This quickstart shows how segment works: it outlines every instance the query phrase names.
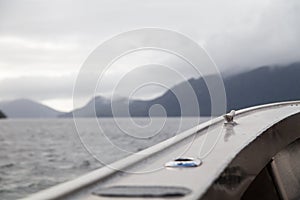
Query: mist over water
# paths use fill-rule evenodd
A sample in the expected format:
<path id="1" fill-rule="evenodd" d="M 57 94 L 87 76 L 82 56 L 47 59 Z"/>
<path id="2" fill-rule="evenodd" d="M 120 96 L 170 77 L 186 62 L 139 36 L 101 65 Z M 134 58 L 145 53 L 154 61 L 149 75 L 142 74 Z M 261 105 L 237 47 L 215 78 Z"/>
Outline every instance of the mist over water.
<path id="1" fill-rule="evenodd" d="M 91 156 L 85 149 L 81 142 L 77 133 L 75 125 L 72 119 L 23 120 L 6 120 L 0 121 L 0 199 L 7 200 L 20 198 L 57 184 L 77 177 L 94 169 L 101 167 L 103 165 Z M 119 147 L 129 152 L 136 152 L 158 143 L 183 131 L 194 126 L 195 121 L 191 118 L 186 118 L 182 119 L 182 127 L 178 129 L 180 118 L 168 118 L 164 128 L 156 135 L 152 137 L 139 139 L 137 143 L 121 131 L 115 124 L 112 118 L 101 119 L 103 125 L 103 131 L 110 141 Z M 93 151 L 97 152 L 102 156 L 106 156 L 100 158 L 106 163 L 110 163 L 129 155 L 129 153 L 122 153 L 116 148 L 106 145 L 103 134 L 99 134 L 99 126 L 94 126 L 91 122 L 92 119 L 80 119 L 81 126 L 86 126 L 85 132 L 80 132 L 85 141 L 97 139 Z M 135 122 L 141 125 L 149 124 L 149 118 L 134 118 Z M 119 120 L 124 126 L 130 119 L 124 118 Z M 158 121 L 163 120 L 162 118 L 153 118 Z M 209 118 L 202 118 L 203 121 L 207 120 Z M 152 130 L 148 130 L 150 135 Z M 142 134 L 147 135 L 147 133 Z"/>

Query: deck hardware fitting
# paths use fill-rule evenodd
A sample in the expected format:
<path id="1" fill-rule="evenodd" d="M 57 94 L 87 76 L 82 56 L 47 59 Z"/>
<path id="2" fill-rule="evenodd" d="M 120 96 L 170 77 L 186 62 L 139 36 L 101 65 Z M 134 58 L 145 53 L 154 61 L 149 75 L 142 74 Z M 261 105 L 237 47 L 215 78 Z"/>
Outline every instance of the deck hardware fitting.
<path id="1" fill-rule="evenodd" d="M 201 160 L 197 158 L 185 157 L 181 157 L 179 158 L 178 158 L 172 161 L 166 163 L 165 166 L 165 167 L 176 168 L 182 168 L 197 167 L 201 165 L 202 163 L 202 161 Z"/>
<path id="2" fill-rule="evenodd" d="M 224 123 L 234 123 L 235 111 L 236 110 L 231 110 L 231 112 L 224 115 L 223 114 L 223 118 L 224 118 L 226 122 Z"/>

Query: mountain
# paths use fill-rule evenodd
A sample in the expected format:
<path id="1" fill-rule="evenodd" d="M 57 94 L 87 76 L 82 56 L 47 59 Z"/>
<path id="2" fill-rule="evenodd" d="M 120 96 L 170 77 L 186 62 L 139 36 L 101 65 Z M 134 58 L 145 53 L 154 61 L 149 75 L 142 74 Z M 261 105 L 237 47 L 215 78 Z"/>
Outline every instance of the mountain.
<path id="1" fill-rule="evenodd" d="M 111 112 L 109 108 L 110 108 L 110 104 L 109 100 L 103 97 L 98 96 L 90 100 L 84 107 L 77 109 L 76 108 L 73 112 L 69 112 L 61 115 L 60 117 L 73 117 L 73 113 L 75 116 L 86 117 L 91 117 L 95 114 L 93 114 L 95 111 L 95 105 L 97 105 L 97 107 L 101 107 L 103 111 L 110 113 L 111 116 Z"/>
<path id="2" fill-rule="evenodd" d="M 0 105 L 0 109 L 6 114 L 8 118 L 54 118 L 64 113 L 55 110 L 49 107 L 31 100 L 23 99 L 13 100 L 15 101 L 1 102 Z"/>
<path id="3" fill-rule="evenodd" d="M 6 116 L 0 109 L 0 119 L 6 118 Z"/>
<path id="4" fill-rule="evenodd" d="M 224 78 L 224 83 L 227 101 L 227 111 L 234 109 L 236 110 L 252 106 L 275 102 L 296 100 L 300 100 L 300 63 L 296 63 L 285 66 L 280 66 L 276 67 L 266 66 L 259 67 L 253 70 L 230 76 Z M 172 92 L 181 93 L 181 96 L 190 96 L 187 89 L 189 84 L 194 90 L 198 100 L 201 115 L 208 116 L 211 114 L 211 105 L 210 94 L 203 78 L 191 79 L 187 82 L 180 83 L 169 90 L 161 96 L 148 102 L 138 101 L 132 103 L 131 108 L 133 116 L 145 116 L 151 106 L 155 104 L 161 104 L 166 110 L 169 116 L 181 116 L 179 104 Z M 189 111 L 182 116 L 190 116 L 194 114 L 193 110 L 194 106 L 188 107 L 185 108 Z M 209 76 L 204 78 L 209 82 L 213 83 L 215 78 L 217 81 L 217 76 Z"/>
<path id="5" fill-rule="evenodd" d="M 75 110 L 71 112 L 65 113 L 59 116 L 60 117 L 71 117 L 75 116 L 82 117 L 94 117 L 95 115 L 98 117 L 111 117 L 113 116 L 111 106 L 112 105 L 111 100 L 104 97 L 98 96 L 89 101 L 84 107 Z M 113 104 L 115 107 L 115 104 L 117 108 L 120 113 L 119 117 L 124 117 L 126 116 L 124 108 L 126 108 L 126 102 L 127 100 L 123 98 L 118 98 L 120 99 L 115 100 Z"/>
<path id="6" fill-rule="evenodd" d="M 191 91 L 189 88 L 190 86 L 194 90 L 199 104 L 199 108 L 201 112 L 201 114 L 206 116 L 210 115 L 211 109 L 211 105 L 209 93 L 208 89 L 203 78 L 198 79 L 191 79 L 187 82 L 183 82 L 179 84 L 174 86 L 174 87 L 167 91 L 161 96 L 149 101 L 133 100 L 130 105 L 129 109 L 132 116 L 148 116 L 149 109 L 155 104 L 161 105 L 165 109 L 167 116 L 194 116 L 198 113 L 194 106 L 193 102 L 191 100 L 194 98 L 190 97 Z M 204 78 L 209 81 L 213 81 L 218 78 L 215 76 L 208 76 Z M 177 99 L 176 95 L 183 98 L 181 100 Z M 159 116 L 159 114 L 154 113 L 153 115 Z"/>
<path id="7" fill-rule="evenodd" d="M 280 66 L 274 67 L 264 66 L 248 72 L 240 74 L 236 76 L 229 77 L 224 80 L 226 90 L 228 106 L 229 109 L 239 109 L 251 106 L 275 102 L 296 100 L 300 100 L 300 63 L 295 63 L 285 66 Z"/>
<path id="8" fill-rule="evenodd" d="M 230 76 L 224 77 L 224 83 L 227 99 L 227 110 L 245 108 L 251 106 L 281 101 L 300 100 L 300 63 L 294 63 L 286 66 L 263 66 L 253 70 Z M 203 78 L 191 79 L 187 82 L 183 82 L 166 91 L 163 95 L 151 100 L 129 100 L 129 111 L 131 116 L 140 117 L 144 117 L 149 115 L 149 109 L 154 105 L 159 104 L 164 107 L 167 116 L 194 116 L 196 112 L 193 104 L 189 102 L 189 98 L 190 94 L 188 88 L 189 84 L 193 89 L 197 97 L 199 104 L 199 108 L 202 116 L 209 116 L 211 113 L 211 102 L 208 89 Z M 90 117 L 95 116 L 94 111 L 95 109 L 97 117 L 111 117 L 112 113 L 110 100 L 100 97 L 96 97 L 90 101 L 87 105 L 74 111 L 77 117 Z M 119 114 L 113 116 L 121 117 L 126 115 L 126 109 L 128 106 L 125 99 L 120 99 L 114 102 L 114 108 L 119 109 Z M 174 93 L 179 94 L 184 97 L 186 97 L 184 101 L 185 113 L 181 113 L 180 107 L 180 103 Z M 205 79 L 212 83 L 218 78 L 213 75 L 205 77 Z M 158 110 L 152 114 L 160 117 L 162 113 Z M 61 116 L 62 117 L 72 117 L 72 112 L 71 112 Z"/>

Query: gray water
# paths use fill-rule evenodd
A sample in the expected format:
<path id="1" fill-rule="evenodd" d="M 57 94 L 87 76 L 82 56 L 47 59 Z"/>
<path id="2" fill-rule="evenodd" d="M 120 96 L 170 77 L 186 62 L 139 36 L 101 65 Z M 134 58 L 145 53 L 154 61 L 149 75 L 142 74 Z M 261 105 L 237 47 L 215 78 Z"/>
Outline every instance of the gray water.
<path id="1" fill-rule="evenodd" d="M 143 118 L 138 118 L 134 119 L 135 126 L 130 125 L 132 122 L 125 118 L 118 120 L 118 125 L 111 117 L 97 121 L 94 119 L 80 119 L 75 122 L 71 119 L 19 120 L 0 120 L 0 200 L 7 200 L 20 198 L 65 181 L 72 179 L 99 167 L 125 157 L 129 155 L 158 143 L 196 125 L 199 122 L 193 118 L 186 118 L 182 120 L 179 118 L 170 118 L 164 123 L 164 119 L 159 118 L 155 118 L 149 126 L 149 119 Z M 205 121 L 207 117 L 200 120 Z"/>

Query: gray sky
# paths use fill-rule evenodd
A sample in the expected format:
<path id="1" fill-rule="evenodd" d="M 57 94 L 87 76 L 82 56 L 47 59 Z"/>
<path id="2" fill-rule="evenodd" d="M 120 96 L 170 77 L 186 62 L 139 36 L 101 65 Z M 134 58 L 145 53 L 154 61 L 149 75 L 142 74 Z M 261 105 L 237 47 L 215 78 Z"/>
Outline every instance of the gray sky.
<path id="1" fill-rule="evenodd" d="M 174 30 L 186 35 L 205 47 L 221 71 L 239 71 L 262 65 L 288 63 L 300 60 L 300 0 L 245 0 L 241 1 L 233 0 L 208 0 L 204 1 L 196 0 L 162 0 L 145 1 L 137 0 L 112 0 L 78 1 L 56 0 L 47 1 L 33 0 L 20 1 L 12 0 L 0 0 L 0 100 L 6 100 L 18 98 L 30 98 L 44 103 L 60 110 L 72 110 L 72 89 L 75 78 L 82 64 L 87 57 L 99 44 L 117 34 L 134 29 L 146 27 L 156 27 Z M 145 52 L 138 58 L 132 56 L 120 61 L 119 66 L 133 66 L 137 64 L 141 65 L 146 60 L 151 60 L 156 53 Z M 184 73 L 189 74 L 183 64 L 175 58 L 170 60 L 166 55 L 159 55 L 159 59 L 164 60 L 168 59 L 173 67 Z M 120 75 L 117 64 L 108 76 L 110 80 Z M 171 77 L 168 81 L 170 85 L 179 82 Z M 140 75 L 139 78 L 150 75 L 146 73 Z M 111 90 L 107 82 L 107 94 Z"/>

